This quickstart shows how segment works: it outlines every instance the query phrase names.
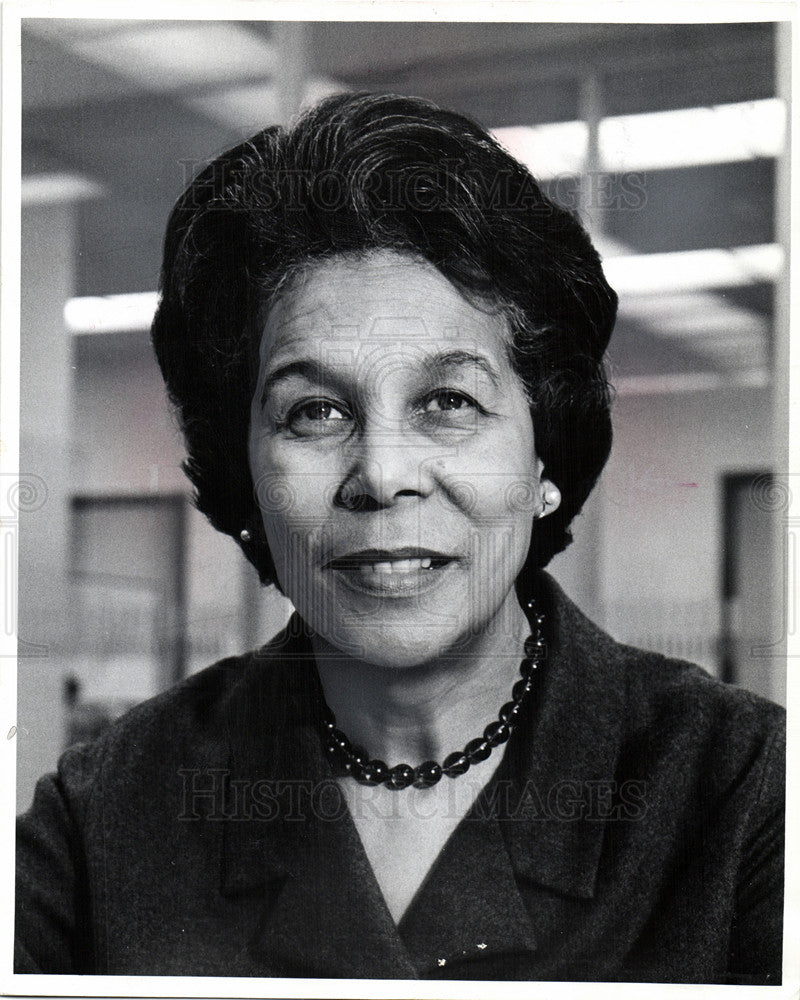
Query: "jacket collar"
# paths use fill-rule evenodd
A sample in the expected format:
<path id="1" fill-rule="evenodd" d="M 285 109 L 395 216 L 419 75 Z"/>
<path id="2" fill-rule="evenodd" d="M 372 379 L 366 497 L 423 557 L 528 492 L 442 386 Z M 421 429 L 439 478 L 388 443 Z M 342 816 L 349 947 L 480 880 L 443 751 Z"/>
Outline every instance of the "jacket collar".
<path id="1" fill-rule="evenodd" d="M 260 947 L 287 969 L 298 968 L 312 974 L 396 978 L 415 978 L 407 947 L 426 967 L 503 951 L 534 951 L 536 938 L 515 881 L 522 878 L 564 895 L 585 899 L 593 897 L 605 825 L 582 814 L 598 788 L 613 788 L 626 697 L 620 647 L 582 615 L 545 573 L 537 582 L 539 604 L 546 616 L 548 658 L 527 713 L 494 778 L 472 809 L 492 818 L 489 823 L 466 820 L 457 829 L 397 930 L 391 919 L 347 809 L 334 820 L 336 787 L 321 749 L 314 722 L 321 694 L 309 643 L 297 615 L 269 645 L 246 660 L 243 676 L 230 689 L 225 714 L 230 760 L 222 850 L 222 892 L 229 896 L 268 888 L 271 893 L 269 912 L 260 925 Z M 463 906 L 463 898 L 476 899 L 482 899 L 481 908 Z"/>
<path id="2" fill-rule="evenodd" d="M 533 692 L 527 729 L 529 737 L 510 745 L 499 778 L 515 774 L 522 777 L 501 825 L 515 872 L 561 894 L 587 899 L 594 895 L 598 864 L 603 843 L 609 800 L 615 793 L 614 778 L 621 745 L 626 696 L 626 683 L 622 648 L 585 617 L 546 573 L 537 580 L 538 601 L 546 616 L 548 658 L 542 669 L 541 685 Z"/>
<path id="3" fill-rule="evenodd" d="M 447 978 L 447 969 L 476 960 L 536 952 L 537 942 L 530 916 L 524 905 L 498 821 L 482 819 L 478 809 L 474 808 L 454 832 L 421 889 L 400 922 L 399 929 L 407 948 L 423 974 L 431 972 Z"/>

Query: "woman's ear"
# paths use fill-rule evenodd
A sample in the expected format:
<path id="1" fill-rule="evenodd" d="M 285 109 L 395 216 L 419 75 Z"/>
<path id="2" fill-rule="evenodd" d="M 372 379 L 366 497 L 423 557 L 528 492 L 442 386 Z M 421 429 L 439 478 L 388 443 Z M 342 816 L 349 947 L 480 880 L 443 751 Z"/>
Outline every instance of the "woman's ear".
<path id="1" fill-rule="evenodd" d="M 557 510 L 561 502 L 561 494 L 559 488 L 550 480 L 545 478 L 540 481 L 540 485 L 542 498 L 542 506 L 536 517 L 540 519 Z"/>

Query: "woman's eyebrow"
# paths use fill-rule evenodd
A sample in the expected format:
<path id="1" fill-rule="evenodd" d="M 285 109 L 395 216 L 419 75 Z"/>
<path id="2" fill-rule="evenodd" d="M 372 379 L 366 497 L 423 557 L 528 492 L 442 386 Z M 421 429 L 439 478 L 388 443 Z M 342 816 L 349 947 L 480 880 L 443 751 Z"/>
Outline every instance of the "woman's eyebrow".
<path id="1" fill-rule="evenodd" d="M 278 367 L 266 376 L 260 401 L 261 406 L 265 405 L 268 396 L 275 384 L 293 376 L 299 376 L 313 383 L 340 385 L 343 381 L 340 373 L 316 359 L 301 359 L 290 361 Z M 420 366 L 426 373 L 435 377 L 441 377 L 450 369 L 477 368 L 485 373 L 497 388 L 500 384 L 500 377 L 491 363 L 485 356 L 462 350 L 454 350 L 423 358 Z"/>
<path id="2" fill-rule="evenodd" d="M 483 355 L 461 350 L 453 350 L 436 355 L 428 359 L 426 364 L 434 374 L 438 375 L 448 369 L 469 367 L 478 368 L 486 374 L 496 387 L 500 387 L 500 377 L 491 362 Z"/>
<path id="3" fill-rule="evenodd" d="M 339 384 L 342 378 L 333 370 L 318 360 L 310 359 L 296 359 L 279 366 L 266 376 L 261 397 L 261 406 L 265 404 L 270 391 L 277 382 L 295 376 L 302 377 L 313 383 L 332 383 Z"/>

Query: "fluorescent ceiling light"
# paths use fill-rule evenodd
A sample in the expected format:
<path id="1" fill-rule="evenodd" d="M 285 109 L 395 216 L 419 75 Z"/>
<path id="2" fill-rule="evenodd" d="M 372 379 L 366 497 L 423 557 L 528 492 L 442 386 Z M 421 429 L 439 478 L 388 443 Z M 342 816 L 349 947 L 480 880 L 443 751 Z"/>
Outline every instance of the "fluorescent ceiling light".
<path id="1" fill-rule="evenodd" d="M 184 103 L 213 120 L 226 125 L 233 129 L 252 132 L 265 127 L 276 122 L 279 117 L 279 98 L 277 88 L 273 82 L 265 81 L 260 83 L 219 90 L 198 98 L 187 98 Z"/>
<path id="2" fill-rule="evenodd" d="M 613 172 L 668 168 L 741 161 L 778 156 L 784 148 L 786 127 L 785 104 L 779 97 L 756 101 L 607 118 L 601 121 L 599 128 L 600 159 L 605 169 Z"/>
<path id="3" fill-rule="evenodd" d="M 229 86 L 232 81 L 272 76 L 278 64 L 278 55 L 273 45 L 232 22 L 132 22 L 127 29 L 97 38 L 67 39 L 65 46 L 88 62 L 100 65 L 137 82 L 147 90 L 181 89 L 218 82 Z"/>
<path id="4" fill-rule="evenodd" d="M 585 122 L 578 121 L 541 125 L 498 128 L 493 130 L 493 134 L 504 147 L 518 160 L 529 167 L 534 176 L 543 180 L 552 179 L 562 175 L 579 174 L 583 169 L 588 141 L 588 128 Z"/>
<path id="5" fill-rule="evenodd" d="M 642 255 L 631 255 L 608 258 L 603 263 L 603 269 L 609 282 L 620 295 L 650 294 L 741 286 L 777 280 L 783 265 L 783 251 L 779 244 L 767 244 L 725 249 L 713 249 Z"/>
<path id="6" fill-rule="evenodd" d="M 718 249 L 645 255 L 632 254 L 607 258 L 603 265 L 608 280 L 621 296 L 657 296 L 649 303 L 643 298 L 639 303 L 622 301 L 621 314 L 637 318 L 657 316 L 660 310 L 669 316 L 669 299 L 657 298 L 675 293 L 739 286 L 775 280 L 782 268 L 783 254 L 780 245 L 771 244 L 723 250 Z M 128 330 L 145 330 L 150 326 L 158 300 L 157 292 L 139 293 L 70 299 L 65 306 L 64 316 L 67 327 L 73 333 L 97 333 Z M 681 301 L 684 316 L 679 320 L 675 317 L 680 310 L 673 309 L 677 336 L 685 333 L 691 320 L 699 322 L 697 300 L 685 299 Z M 729 321 L 733 323 L 736 313 L 729 311 Z M 696 309 L 692 313 L 692 300 Z"/>
<path id="7" fill-rule="evenodd" d="M 629 376 L 611 380 L 619 396 L 631 396 L 717 390 L 727 388 L 759 388 L 768 386 L 770 382 L 768 371 L 762 367 L 729 374 L 722 374 L 715 372 L 692 372 L 647 376 Z"/>
<path id="8" fill-rule="evenodd" d="M 105 196 L 106 190 L 102 185 L 82 175 L 61 172 L 55 173 L 24 175 L 21 180 L 21 202 L 23 206 L 29 206 L 49 204 L 61 204 Z"/>
<path id="9" fill-rule="evenodd" d="M 784 148 L 786 140 L 786 107 L 780 98 L 606 118 L 599 123 L 599 144 L 602 169 L 611 172 L 661 169 L 741 161 L 778 156 Z M 492 132 L 514 157 L 525 163 L 536 177 L 546 180 L 565 174 L 579 174 L 584 169 L 588 146 L 588 127 L 582 120 L 543 125 L 499 128 Z"/>
<path id="10" fill-rule="evenodd" d="M 762 314 L 729 302 L 723 295 L 701 291 L 691 292 L 663 293 L 647 295 L 624 295 L 620 300 L 618 314 L 620 319 L 634 322 L 639 326 L 657 329 L 659 335 L 675 338 L 696 338 L 701 334 L 705 336 L 727 336 L 733 338 L 748 333 L 765 333 L 769 324 Z"/>
<path id="11" fill-rule="evenodd" d="M 94 334 L 129 331 L 144 331 L 150 327 L 158 301 L 158 292 L 145 292 L 97 297 L 79 297 L 68 300 L 64 308 L 64 319 L 66 327 L 72 334 Z"/>
<path id="12" fill-rule="evenodd" d="M 301 105 L 303 109 L 309 108 L 325 98 L 346 92 L 352 92 L 350 87 L 333 78 L 325 76 L 311 76 L 305 82 Z"/>

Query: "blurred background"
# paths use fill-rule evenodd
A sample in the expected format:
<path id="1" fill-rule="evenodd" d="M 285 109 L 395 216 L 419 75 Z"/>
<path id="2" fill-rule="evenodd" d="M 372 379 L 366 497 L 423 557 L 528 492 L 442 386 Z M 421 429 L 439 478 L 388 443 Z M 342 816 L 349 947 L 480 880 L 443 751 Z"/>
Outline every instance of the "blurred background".
<path id="1" fill-rule="evenodd" d="M 576 542 L 550 569 L 580 606 L 618 639 L 693 660 L 724 679 L 783 701 L 784 567 L 787 326 L 786 298 L 788 27 L 769 23 L 670 25 L 39 20 L 25 19 L 22 36 L 22 389 L 19 627 L 19 806 L 27 807 L 37 775 L 53 767 L 62 747 L 93 732 L 122 710 L 216 659 L 259 644 L 278 630 L 290 611 L 286 600 L 262 588 L 232 541 L 216 534 L 193 509 L 181 467 L 182 445 L 149 344 L 164 227 L 172 203 L 203 162 L 267 124 L 289 121 L 303 105 L 341 90 L 389 91 L 422 96 L 476 117 L 540 178 L 554 198 L 579 212 L 602 252 L 609 279 L 620 293 L 620 317 L 608 360 L 616 389 L 614 450 L 608 469 L 574 528 Z"/>

